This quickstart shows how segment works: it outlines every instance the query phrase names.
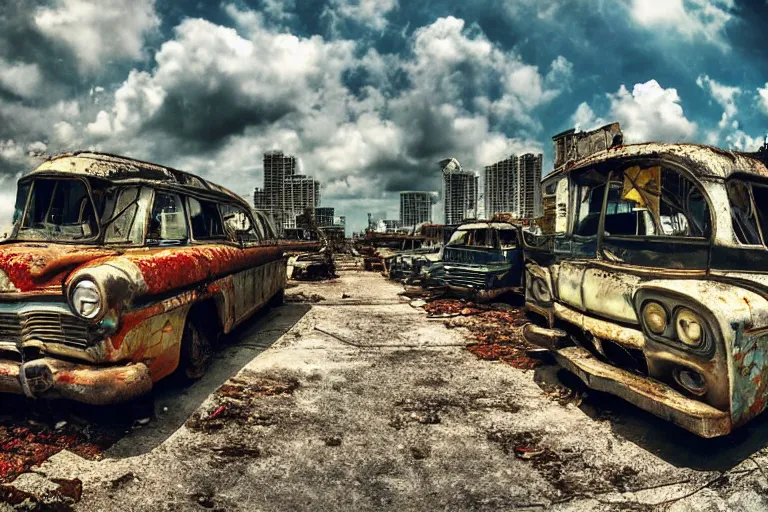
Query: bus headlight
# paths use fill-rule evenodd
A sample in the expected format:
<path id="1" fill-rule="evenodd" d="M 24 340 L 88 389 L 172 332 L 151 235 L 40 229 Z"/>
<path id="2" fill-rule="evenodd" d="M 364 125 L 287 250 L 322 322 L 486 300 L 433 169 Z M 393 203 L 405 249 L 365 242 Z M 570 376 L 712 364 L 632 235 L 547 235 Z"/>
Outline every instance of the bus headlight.
<path id="1" fill-rule="evenodd" d="M 82 318 L 89 320 L 95 319 L 102 313 L 103 307 L 103 302 L 102 295 L 97 285 L 92 281 L 88 279 L 84 279 L 77 282 L 72 288 L 69 294 L 70 306 L 74 313 Z"/>
<path id="2" fill-rule="evenodd" d="M 642 314 L 643 320 L 648 330 L 657 335 L 661 335 L 666 331 L 668 323 L 668 315 L 666 310 L 659 302 L 648 301 L 643 307 Z"/>
<path id="3" fill-rule="evenodd" d="M 686 345 L 692 347 L 697 347 L 702 344 L 704 337 L 703 321 L 700 316 L 689 309 L 685 308 L 680 308 L 676 314 L 675 319 L 676 332 L 679 340 Z"/>

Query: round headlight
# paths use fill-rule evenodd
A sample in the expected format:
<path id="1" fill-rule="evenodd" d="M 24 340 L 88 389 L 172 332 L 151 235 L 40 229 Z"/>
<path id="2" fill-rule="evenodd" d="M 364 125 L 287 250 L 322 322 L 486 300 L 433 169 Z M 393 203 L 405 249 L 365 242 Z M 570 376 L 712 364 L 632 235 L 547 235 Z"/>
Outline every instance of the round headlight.
<path id="1" fill-rule="evenodd" d="M 677 312 L 675 320 L 677 336 L 680 341 L 689 346 L 699 346 L 703 340 L 703 331 L 702 320 L 699 315 L 686 308 L 682 308 Z"/>
<path id="2" fill-rule="evenodd" d="M 70 295 L 71 306 L 74 312 L 81 317 L 87 319 L 94 319 L 101 313 L 102 307 L 102 301 L 101 294 L 96 284 L 92 281 L 86 279 L 78 282 L 74 287 Z"/>
<path id="3" fill-rule="evenodd" d="M 644 322 L 647 327 L 653 334 L 660 335 L 664 333 L 668 324 L 668 316 L 664 307 L 659 302 L 648 302 L 643 308 L 642 314 Z"/>

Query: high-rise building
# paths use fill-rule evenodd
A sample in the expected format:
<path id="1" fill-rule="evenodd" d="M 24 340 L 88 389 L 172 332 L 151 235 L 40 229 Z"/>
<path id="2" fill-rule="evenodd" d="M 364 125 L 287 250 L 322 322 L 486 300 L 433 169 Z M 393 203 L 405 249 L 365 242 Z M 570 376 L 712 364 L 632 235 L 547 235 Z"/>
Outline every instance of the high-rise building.
<path id="1" fill-rule="evenodd" d="M 400 194 L 400 222 L 402 226 L 408 227 L 412 227 L 419 224 L 432 221 L 432 206 L 435 201 L 437 193 L 425 191 L 402 191 Z"/>
<path id="2" fill-rule="evenodd" d="M 313 210 L 320 204 L 320 183 L 311 177 L 296 174 L 296 158 L 278 150 L 264 153 L 263 159 L 264 169 L 264 188 L 255 188 L 253 197 L 254 207 L 267 212 L 275 221 L 277 228 L 281 233 L 283 229 L 296 227 L 296 217 L 305 213 L 306 208 Z"/>
<path id="3" fill-rule="evenodd" d="M 491 165 L 485 167 L 484 186 L 484 202 L 485 206 L 484 217 L 491 219 L 495 213 L 513 213 L 517 211 L 518 167 L 518 160 L 517 156 L 513 155 L 506 159 Z"/>
<path id="4" fill-rule="evenodd" d="M 283 213 L 283 228 L 296 228 L 296 217 L 303 214 L 307 209 L 314 210 L 319 205 L 320 197 L 320 185 L 318 181 L 308 176 L 296 174 L 284 177 L 283 190 L 284 202 Z"/>
<path id="5" fill-rule="evenodd" d="M 478 177 L 474 172 L 464 171 L 459 162 L 454 158 L 439 161 L 443 179 L 443 195 L 445 224 L 458 224 L 467 219 L 472 219 L 477 217 Z"/>
<path id="6" fill-rule="evenodd" d="M 318 227 L 327 227 L 335 225 L 334 208 L 332 207 L 316 207 L 315 210 L 315 214 L 316 222 Z"/>
<path id="7" fill-rule="evenodd" d="M 518 161 L 516 209 L 515 210 L 517 218 L 526 219 L 532 219 L 541 215 L 541 183 L 543 155 L 526 154 L 519 157 Z"/>
<path id="8" fill-rule="evenodd" d="M 285 224 L 285 217 L 286 203 L 284 183 L 286 178 L 295 174 L 296 170 L 296 158 L 285 154 L 279 150 L 265 153 L 263 157 L 264 173 L 264 186 L 263 190 L 266 209 L 277 219 L 280 224 Z"/>

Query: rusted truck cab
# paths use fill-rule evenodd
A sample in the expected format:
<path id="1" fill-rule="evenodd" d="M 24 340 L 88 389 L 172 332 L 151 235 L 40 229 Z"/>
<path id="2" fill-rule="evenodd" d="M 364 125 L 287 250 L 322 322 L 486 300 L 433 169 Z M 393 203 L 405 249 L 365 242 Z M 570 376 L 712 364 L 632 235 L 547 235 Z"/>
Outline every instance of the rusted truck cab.
<path id="1" fill-rule="evenodd" d="M 441 252 L 440 261 L 431 266 L 427 271 L 429 281 L 443 285 L 460 294 L 468 294 L 479 300 L 491 300 L 505 293 L 522 292 L 523 270 L 523 257 L 521 231 L 519 227 L 507 222 L 470 222 L 459 226 Z"/>
<path id="2" fill-rule="evenodd" d="M 230 191 L 185 172 L 122 157 L 93 153 L 74 153 L 51 158 L 19 180 L 12 234 L 0 246 L 0 392 L 22 394 L 34 398 L 65 398 L 93 404 L 116 403 L 147 393 L 154 383 L 177 370 L 188 379 L 199 378 L 207 368 L 215 341 L 269 302 L 280 301 L 285 285 L 285 263 L 282 252 L 262 218 L 254 218 L 247 202 Z"/>
<path id="3" fill-rule="evenodd" d="M 557 172 L 544 184 L 555 197 L 553 232 L 549 237 L 526 241 L 526 307 L 541 321 L 524 327 L 526 340 L 551 350 L 558 362 L 583 380 L 589 387 L 611 393 L 703 437 L 723 436 L 764 410 L 768 395 L 768 169 L 756 155 L 732 152 L 699 145 L 650 143 L 606 149 Z"/>

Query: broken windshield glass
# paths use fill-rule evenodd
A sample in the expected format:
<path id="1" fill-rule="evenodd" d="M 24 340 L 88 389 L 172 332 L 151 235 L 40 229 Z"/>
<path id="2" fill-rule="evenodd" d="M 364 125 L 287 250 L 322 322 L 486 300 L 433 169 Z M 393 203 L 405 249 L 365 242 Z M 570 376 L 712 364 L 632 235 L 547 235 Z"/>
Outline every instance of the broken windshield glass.
<path id="1" fill-rule="evenodd" d="M 97 207 L 89 194 L 87 184 L 81 179 L 65 179 L 39 178 L 29 183 L 25 183 L 21 190 L 30 185 L 31 191 L 27 197 L 21 193 L 17 198 L 16 212 L 24 212 L 15 238 L 23 240 L 60 241 L 75 241 L 92 239 L 98 236 L 99 230 Z M 103 207 L 103 194 L 94 194 L 98 198 L 99 206 Z"/>

